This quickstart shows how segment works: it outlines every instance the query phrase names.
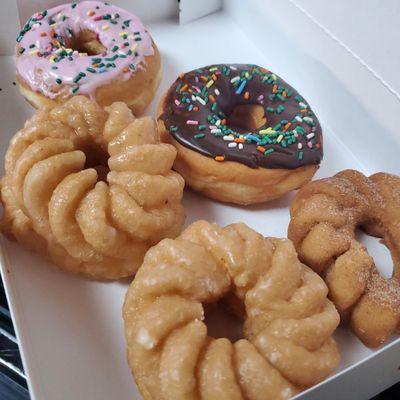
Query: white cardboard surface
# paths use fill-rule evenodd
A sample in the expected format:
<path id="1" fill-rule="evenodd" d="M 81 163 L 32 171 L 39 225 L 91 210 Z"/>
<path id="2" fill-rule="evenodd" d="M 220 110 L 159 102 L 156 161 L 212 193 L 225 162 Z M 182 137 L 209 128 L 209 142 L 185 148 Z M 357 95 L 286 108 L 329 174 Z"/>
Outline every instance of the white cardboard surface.
<path id="1" fill-rule="evenodd" d="M 400 2 L 396 0 L 338 0 L 329 2 L 316 0 L 293 0 L 309 13 L 356 53 L 400 94 L 400 77 L 398 73 L 400 69 L 400 58 L 398 52 L 400 44 L 400 31 L 397 26 L 400 16 Z"/>
<path id="2" fill-rule="evenodd" d="M 344 168 L 355 168 L 365 173 L 381 170 L 396 172 L 399 143 L 393 134 L 394 130 L 386 127 L 387 119 L 394 122 L 400 113 L 399 105 L 353 60 L 339 47 L 323 36 L 317 27 L 305 18 L 300 11 L 286 2 L 250 0 L 245 5 L 239 0 L 229 0 L 224 4 L 228 13 L 220 12 L 181 26 L 176 21 L 166 18 L 147 25 L 160 50 L 163 61 L 163 78 L 160 89 L 147 113 L 154 115 L 156 105 L 160 97 L 180 72 L 211 63 L 255 63 L 269 67 L 297 88 L 305 96 L 317 113 L 324 129 L 325 158 L 316 177 L 328 176 Z M 121 312 L 121 307 L 128 282 L 101 283 L 85 281 L 48 267 L 42 259 L 25 251 L 19 245 L 3 240 L 3 256 L 2 271 L 23 351 L 24 362 L 29 376 L 33 399 L 40 400 L 94 399 L 99 400 L 139 398 L 126 363 Z M 380 351 L 374 352 L 368 349 L 347 329 L 339 329 L 336 335 L 343 358 L 337 375 L 298 397 L 304 399 L 336 399 L 339 392 L 344 399 L 365 399 L 396 381 L 400 377 L 396 367 L 400 356 L 400 341 L 396 340 Z M 232 222 L 242 221 L 267 236 L 285 236 L 289 218 L 288 207 L 293 194 L 268 204 L 244 208 L 219 204 L 187 190 L 184 199 L 188 224 L 201 217 L 225 225 Z M 12 83 L 15 72 L 12 57 L 0 57 L 0 118 L 2 122 L 0 140 L 0 153 L 4 155 L 8 140 L 33 112 L 32 108 L 23 100 Z M 389 108 L 381 111 L 383 120 L 375 113 L 372 118 L 367 108 L 372 106 L 372 99 L 361 99 L 358 90 L 375 91 Z M 386 145 L 374 142 L 374 136 L 369 130 L 379 126 Z M 278 21 L 283 11 L 294 29 L 289 31 Z M 365 384 L 354 393 L 355 382 L 360 379 L 373 382 L 373 386 Z M 391 265 L 387 261 L 382 267 L 386 274 L 390 271 Z M 359 146 L 360 135 L 367 140 L 368 145 Z M 346 79 L 346 70 L 356 79 Z M 344 121 L 338 117 L 343 112 Z M 366 86 L 357 90 L 358 85 Z"/>
<path id="3" fill-rule="evenodd" d="M 145 22 L 152 21 L 163 18 L 164 19 L 178 16 L 178 2 L 175 0 L 151 0 L 147 1 L 139 0 L 114 0 L 112 3 L 136 14 Z M 72 0 L 5 0 L 9 2 L 18 2 L 18 9 L 21 25 L 23 25 L 28 18 L 37 11 L 50 8 L 64 3 L 73 2 Z M 73 0 L 77 3 L 83 0 Z"/>
<path id="4" fill-rule="evenodd" d="M 18 14 L 17 5 L 15 0 L 2 0 L 0 4 L 6 12 L 7 18 L 0 16 L 0 56 L 5 55 L 9 55 L 13 54 L 15 47 L 15 37 L 18 18 Z"/>
<path id="5" fill-rule="evenodd" d="M 186 0 L 180 0 L 180 23 L 184 24 L 195 20 L 204 16 L 208 15 L 221 9 L 222 7 L 222 0 L 204 0 L 200 1 Z"/>

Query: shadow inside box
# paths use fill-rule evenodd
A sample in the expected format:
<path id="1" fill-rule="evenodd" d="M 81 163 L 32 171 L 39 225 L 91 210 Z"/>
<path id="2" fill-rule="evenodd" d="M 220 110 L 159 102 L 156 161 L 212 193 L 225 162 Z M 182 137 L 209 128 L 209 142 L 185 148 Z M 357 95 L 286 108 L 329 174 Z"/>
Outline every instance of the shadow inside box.
<path id="1" fill-rule="evenodd" d="M 186 186 L 184 191 L 183 202 L 182 200 L 185 210 L 186 219 L 185 222 L 185 227 L 196 221 L 201 220 L 206 220 L 211 222 L 216 221 L 217 217 L 220 213 L 220 209 L 221 203 L 211 200 L 199 193 L 193 190 Z"/>

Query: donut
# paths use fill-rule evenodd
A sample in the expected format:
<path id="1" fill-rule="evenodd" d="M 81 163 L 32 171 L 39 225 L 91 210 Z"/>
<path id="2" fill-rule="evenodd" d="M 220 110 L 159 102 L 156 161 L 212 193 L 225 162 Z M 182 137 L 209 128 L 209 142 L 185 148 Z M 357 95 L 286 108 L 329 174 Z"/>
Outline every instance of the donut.
<path id="1" fill-rule="evenodd" d="M 66 4 L 36 13 L 27 21 L 17 37 L 16 58 L 16 66 L 17 80 L 21 94 L 36 108 L 43 106 L 53 106 L 64 102 L 74 95 L 84 95 L 96 101 L 102 107 L 110 105 L 117 101 L 124 101 L 136 115 L 141 114 L 153 98 L 161 77 L 159 52 L 151 37 L 138 17 L 118 7 L 99 1 L 82 1 L 84 2 Z"/>
<path id="2" fill-rule="evenodd" d="M 189 226 L 177 239 L 165 239 L 147 252 L 144 261 L 126 294 L 123 310 L 129 364 L 144 400 L 173 400 L 182 399 L 224 400 L 245 399 L 249 400 L 288 399 L 304 389 L 321 381 L 334 371 L 339 361 L 339 353 L 332 334 L 339 323 L 339 315 L 331 301 L 327 299 L 328 290 L 323 280 L 309 268 L 299 262 L 293 245 L 288 239 L 266 238 L 243 224 L 233 224 L 223 228 L 205 221 L 198 221 Z M 243 309 L 243 338 L 233 343 L 227 338 L 210 337 L 204 319 L 204 307 L 222 300 L 240 304 Z"/>
<path id="3" fill-rule="evenodd" d="M 344 320 L 348 321 L 354 332 L 367 347 L 377 347 L 386 341 L 400 327 L 400 177 L 391 174 L 378 173 L 368 177 L 355 170 L 345 170 L 332 177 L 310 182 L 299 191 L 291 206 L 291 218 L 287 235 L 293 242 L 302 261 L 324 277 L 330 291 L 330 296 Z M 393 276 L 387 279 L 381 276 L 366 248 L 356 240 L 355 230 L 358 226 L 371 235 L 380 237 L 391 253 L 393 261 Z"/>
<path id="4" fill-rule="evenodd" d="M 162 239 L 178 235 L 184 220 L 184 214 L 181 202 L 184 180 L 171 169 L 176 153 L 175 147 L 160 142 L 155 120 L 149 117 L 135 118 L 125 103 L 117 102 L 104 110 L 96 103 L 83 96 L 74 96 L 63 104 L 49 109 L 40 109 L 12 139 L 5 157 L 5 175 L 1 181 L 1 198 L 4 210 L 0 225 L 1 230 L 8 238 L 16 240 L 25 247 L 41 254 L 62 269 L 94 279 L 117 279 L 134 274 L 142 262 L 147 249 Z"/>
<path id="5" fill-rule="evenodd" d="M 277 198 L 309 181 L 316 171 L 323 155 L 322 142 L 322 131 L 317 118 L 306 101 L 290 86 L 275 74 L 261 67 L 254 65 L 233 64 L 235 65 L 213 65 L 191 71 L 180 75 L 164 96 L 159 106 L 159 122 L 162 139 L 176 147 L 178 152 L 174 167 L 185 179 L 186 183 L 194 189 L 213 199 L 244 205 L 267 201 Z"/>

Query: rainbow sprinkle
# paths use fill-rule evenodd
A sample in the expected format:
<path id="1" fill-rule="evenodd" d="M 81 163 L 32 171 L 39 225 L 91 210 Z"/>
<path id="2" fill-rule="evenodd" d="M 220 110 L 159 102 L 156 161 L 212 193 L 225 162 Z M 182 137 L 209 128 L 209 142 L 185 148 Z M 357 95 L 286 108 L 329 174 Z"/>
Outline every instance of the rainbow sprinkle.
<path id="1" fill-rule="evenodd" d="M 194 141 L 202 141 L 208 138 L 213 137 L 226 143 L 224 154 L 218 153 L 212 157 L 219 162 L 235 158 L 230 156 L 250 146 L 254 147 L 255 154 L 269 158 L 278 154 L 294 155 L 299 163 L 305 158 L 304 150 L 321 149 L 320 134 L 316 132 L 318 121 L 306 101 L 274 74 L 263 68 L 253 65 L 238 66 L 226 65 L 216 65 L 197 69 L 186 74 L 181 74 L 169 92 L 171 103 L 171 110 L 169 114 L 164 113 L 162 118 L 171 133 L 190 132 L 184 126 L 190 127 Z M 251 132 L 231 126 L 227 121 L 229 117 L 219 103 L 218 97 L 221 93 L 221 87 L 225 88 L 226 82 L 231 85 L 231 93 L 236 97 L 236 105 L 245 104 L 258 104 L 263 106 L 267 123 L 255 131 Z M 199 107 L 208 111 L 205 118 L 203 113 L 198 118 Z M 174 120 L 174 115 L 183 117 L 184 124 L 177 123 L 180 119 Z M 252 82 L 262 82 L 261 89 L 259 83 L 255 86 Z M 257 93 L 253 92 L 255 87 L 260 89 Z M 171 120 L 174 124 L 168 122 L 171 114 Z M 267 121 L 274 121 L 271 125 Z"/>
<path id="2" fill-rule="evenodd" d="M 137 52 L 140 40 L 148 41 L 146 31 L 133 31 L 138 28 L 137 24 L 131 24 L 132 19 L 126 19 L 129 13 L 120 11 L 116 12 L 118 8 L 103 2 L 80 2 L 62 6 L 39 12 L 30 17 L 17 36 L 17 57 L 32 57 L 32 62 L 36 63 L 36 57 L 55 65 L 50 69 L 57 71 L 57 64 L 61 65 L 58 72 L 50 75 L 53 82 L 59 85 L 64 84 L 68 86 L 71 93 L 77 93 L 83 85 L 97 77 L 91 74 L 102 73 L 117 69 L 126 74 L 135 73 L 136 65 L 143 59 L 143 55 Z M 68 21 L 71 17 L 71 9 L 75 9 L 74 13 L 81 10 L 89 21 L 98 23 L 99 32 L 94 32 L 99 35 L 107 31 L 117 29 L 114 41 L 107 54 L 92 55 L 72 49 L 73 43 L 79 33 L 72 30 L 73 24 L 69 25 Z M 81 63 L 83 69 L 72 80 L 62 76 L 60 71 L 65 67 L 69 68 L 68 64 L 77 62 L 78 57 L 86 59 Z M 27 36 L 27 32 L 36 33 L 36 40 L 34 34 Z M 54 9 L 60 9 L 56 14 Z M 122 60 L 130 57 L 126 62 Z M 111 51 L 115 54 L 110 57 Z M 125 18 L 120 16 L 125 13 Z"/>

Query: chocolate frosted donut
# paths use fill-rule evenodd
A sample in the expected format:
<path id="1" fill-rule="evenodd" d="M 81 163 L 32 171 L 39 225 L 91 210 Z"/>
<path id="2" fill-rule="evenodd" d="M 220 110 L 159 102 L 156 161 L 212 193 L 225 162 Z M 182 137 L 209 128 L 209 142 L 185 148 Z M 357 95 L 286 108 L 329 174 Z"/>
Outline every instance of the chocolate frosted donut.
<path id="1" fill-rule="evenodd" d="M 292 169 L 311 164 L 319 164 L 323 156 L 321 127 L 317 118 L 307 103 L 298 92 L 272 72 L 255 65 L 236 64 L 234 65 L 213 65 L 191 71 L 179 76 L 166 95 L 163 112 L 161 116 L 166 128 L 177 142 L 190 149 L 220 161 L 226 160 L 238 162 L 253 168 L 283 168 Z M 240 126 L 230 126 L 227 120 L 236 107 L 249 104 L 260 105 L 264 109 L 266 121 L 258 130 L 250 131 Z"/>
<path id="2" fill-rule="evenodd" d="M 236 65 L 213 65 L 191 71 L 180 75 L 165 95 L 159 106 L 159 126 L 162 139 L 176 147 L 178 152 L 174 167 L 184 178 L 187 185 L 211 198 L 221 201 L 247 205 L 275 199 L 292 190 L 300 187 L 309 181 L 315 173 L 323 156 L 321 127 L 315 115 L 305 100 L 291 87 L 273 73 L 261 67 L 254 65 L 234 64 Z"/>

